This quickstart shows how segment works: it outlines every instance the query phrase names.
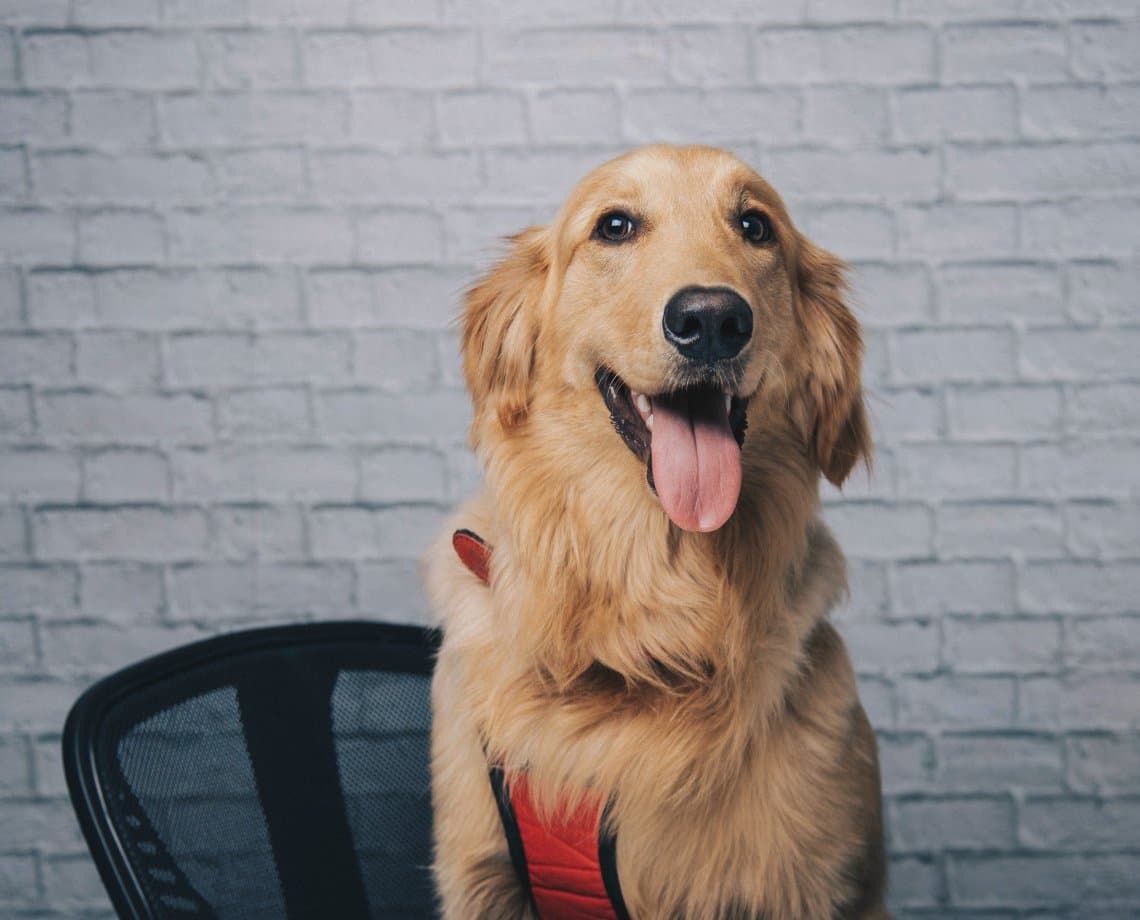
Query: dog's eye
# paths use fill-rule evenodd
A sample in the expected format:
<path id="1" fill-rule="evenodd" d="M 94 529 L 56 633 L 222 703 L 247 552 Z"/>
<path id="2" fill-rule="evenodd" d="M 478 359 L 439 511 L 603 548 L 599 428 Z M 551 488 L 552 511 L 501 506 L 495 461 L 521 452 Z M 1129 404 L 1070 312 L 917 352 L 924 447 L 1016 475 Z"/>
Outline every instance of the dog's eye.
<path id="1" fill-rule="evenodd" d="M 755 210 L 750 210 L 740 216 L 740 225 L 744 238 L 749 242 L 755 244 L 762 244 L 770 242 L 774 239 L 774 232 L 769 218 L 764 214 Z"/>
<path id="2" fill-rule="evenodd" d="M 606 242 L 613 243 L 619 243 L 629 240 L 636 232 L 637 227 L 635 221 L 626 213 L 619 211 L 607 212 L 600 218 L 595 228 L 593 236 Z"/>

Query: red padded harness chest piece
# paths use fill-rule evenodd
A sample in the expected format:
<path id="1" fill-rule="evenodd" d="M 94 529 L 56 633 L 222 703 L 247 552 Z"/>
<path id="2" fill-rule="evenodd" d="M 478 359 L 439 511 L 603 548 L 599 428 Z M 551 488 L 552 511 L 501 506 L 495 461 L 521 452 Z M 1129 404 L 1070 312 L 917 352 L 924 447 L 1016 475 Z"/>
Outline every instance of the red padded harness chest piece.
<path id="1" fill-rule="evenodd" d="M 490 766 L 489 775 L 515 872 L 541 920 L 630 920 L 622 895 L 616 867 L 616 838 L 604 829 L 604 808 L 596 799 L 583 801 L 573 813 L 563 808 L 548 821 L 540 820 L 524 773 L 507 782 L 500 766 Z M 485 584 L 490 582 L 491 547 L 471 530 L 457 530 L 453 535 L 453 547 L 463 564 Z"/>

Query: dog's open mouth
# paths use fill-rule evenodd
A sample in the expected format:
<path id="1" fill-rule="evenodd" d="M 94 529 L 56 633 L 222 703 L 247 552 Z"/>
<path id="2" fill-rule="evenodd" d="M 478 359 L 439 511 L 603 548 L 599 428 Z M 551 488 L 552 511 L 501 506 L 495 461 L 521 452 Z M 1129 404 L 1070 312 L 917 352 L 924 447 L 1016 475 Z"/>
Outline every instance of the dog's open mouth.
<path id="1" fill-rule="evenodd" d="M 647 479 L 672 521 L 685 530 L 706 532 L 716 530 L 729 519 L 739 498 L 742 479 L 741 452 L 746 427 L 747 401 L 711 384 L 700 384 L 653 396 L 633 391 L 615 372 L 599 367 L 594 375 L 615 428 L 631 451 L 647 464 Z"/>

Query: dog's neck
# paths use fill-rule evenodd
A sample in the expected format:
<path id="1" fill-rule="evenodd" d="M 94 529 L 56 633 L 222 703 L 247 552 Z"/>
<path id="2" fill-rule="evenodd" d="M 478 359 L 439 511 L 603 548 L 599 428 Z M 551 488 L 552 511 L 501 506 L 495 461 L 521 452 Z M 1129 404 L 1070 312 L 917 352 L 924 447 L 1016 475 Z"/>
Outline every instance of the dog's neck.
<path id="1" fill-rule="evenodd" d="M 523 665 L 547 683 L 551 693 L 678 694 L 698 689 L 715 695 L 732 686 L 767 631 L 784 628 L 779 619 L 809 548 L 807 534 L 817 500 L 818 474 L 777 416 L 753 422 L 744 454 L 744 484 L 738 510 L 722 529 L 712 534 L 686 533 L 672 524 L 645 482 L 645 468 L 610 430 L 595 438 L 566 436 L 566 421 L 552 413 L 529 419 L 507 439 L 494 439 L 497 449 L 481 452 L 494 515 L 497 611 Z"/>

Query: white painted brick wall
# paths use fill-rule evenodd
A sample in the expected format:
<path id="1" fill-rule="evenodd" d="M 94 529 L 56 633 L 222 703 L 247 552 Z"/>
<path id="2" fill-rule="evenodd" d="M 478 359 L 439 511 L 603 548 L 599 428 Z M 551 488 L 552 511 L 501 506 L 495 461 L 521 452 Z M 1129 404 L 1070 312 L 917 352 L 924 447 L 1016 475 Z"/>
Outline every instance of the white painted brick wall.
<path id="1" fill-rule="evenodd" d="M 90 680 L 141 656 L 227 628 L 287 619 L 365 616 L 424 620 L 414 560 L 447 509 L 471 490 L 478 474 L 463 443 L 469 410 L 459 376 L 453 320 L 461 291 L 495 251 L 497 237 L 547 217 L 585 169 L 634 144 L 660 139 L 726 145 L 752 161 L 780 188 L 806 231 L 853 262 L 879 453 L 875 475 L 825 493 L 826 512 L 851 558 L 853 598 L 839 614 L 880 739 L 892 849 L 894 909 L 900 918 L 1117 918 L 1140 915 L 1140 293 L 1140 20 L 1130 0 L 716 0 L 472 0 L 0 0 L 0 917 L 109 917 L 64 794 L 57 742 L 67 706 Z"/>

